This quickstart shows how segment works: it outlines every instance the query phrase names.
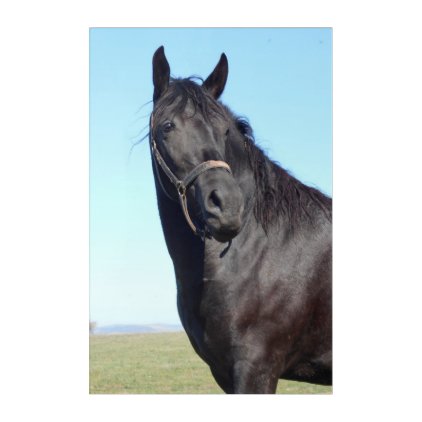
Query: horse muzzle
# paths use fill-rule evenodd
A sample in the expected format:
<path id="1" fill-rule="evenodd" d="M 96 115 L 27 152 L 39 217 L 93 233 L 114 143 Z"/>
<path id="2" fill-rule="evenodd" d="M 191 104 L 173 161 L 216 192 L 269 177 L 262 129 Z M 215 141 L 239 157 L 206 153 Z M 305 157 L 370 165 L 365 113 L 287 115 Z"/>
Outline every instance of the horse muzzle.
<path id="1" fill-rule="evenodd" d="M 219 172 L 210 172 L 207 176 L 198 181 L 198 192 L 200 196 L 198 199 L 201 204 L 202 214 L 203 220 L 210 234 L 219 242 L 226 242 L 237 236 L 241 230 L 242 226 L 242 219 L 244 207 L 244 201 L 242 192 L 233 178 L 230 174 Z"/>

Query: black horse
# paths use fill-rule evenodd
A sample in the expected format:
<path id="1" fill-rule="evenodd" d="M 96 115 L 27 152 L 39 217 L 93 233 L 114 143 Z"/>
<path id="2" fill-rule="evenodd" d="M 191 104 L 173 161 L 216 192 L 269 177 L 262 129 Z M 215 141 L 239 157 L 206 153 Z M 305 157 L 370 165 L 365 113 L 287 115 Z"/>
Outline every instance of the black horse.
<path id="1" fill-rule="evenodd" d="M 160 47 L 153 56 L 154 106 L 150 122 L 150 141 L 159 212 L 167 247 L 174 265 L 177 287 L 177 306 L 182 323 L 196 352 L 209 366 L 216 381 L 226 393 L 275 393 L 279 378 L 332 385 L 332 364 L 331 199 L 316 189 L 306 186 L 269 159 L 255 143 L 251 128 L 245 120 L 238 118 L 224 105 L 217 101 L 224 89 L 228 74 L 228 62 L 224 53 L 211 75 L 200 86 L 193 78 L 183 79 L 170 78 L 170 68 L 164 53 L 164 47 Z"/>

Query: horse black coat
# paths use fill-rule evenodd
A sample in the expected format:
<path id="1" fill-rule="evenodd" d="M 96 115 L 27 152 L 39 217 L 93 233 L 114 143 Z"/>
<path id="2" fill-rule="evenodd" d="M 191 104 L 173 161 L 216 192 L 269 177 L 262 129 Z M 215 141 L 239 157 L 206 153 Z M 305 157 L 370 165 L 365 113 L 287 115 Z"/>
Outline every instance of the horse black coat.
<path id="1" fill-rule="evenodd" d="M 218 101 L 227 80 L 228 64 L 224 53 L 214 70 L 201 86 L 191 79 L 170 79 L 170 68 L 161 46 L 153 57 L 154 107 L 150 135 L 171 171 L 182 180 L 199 163 L 209 160 L 220 160 L 229 164 L 231 173 L 219 168 L 211 169 L 201 174 L 187 191 L 189 211 L 196 226 L 207 230 L 208 236 L 204 239 L 196 236 L 187 223 L 179 203 L 176 189 L 153 157 L 158 206 L 167 248 L 174 264 L 177 286 L 177 306 L 182 323 L 196 352 L 208 364 L 217 383 L 226 393 L 274 393 L 279 378 L 331 385 L 332 374 L 331 265 L 331 199 L 315 189 L 304 185 L 266 157 L 254 142 L 251 127 L 243 120 L 235 117 L 228 108 Z"/>

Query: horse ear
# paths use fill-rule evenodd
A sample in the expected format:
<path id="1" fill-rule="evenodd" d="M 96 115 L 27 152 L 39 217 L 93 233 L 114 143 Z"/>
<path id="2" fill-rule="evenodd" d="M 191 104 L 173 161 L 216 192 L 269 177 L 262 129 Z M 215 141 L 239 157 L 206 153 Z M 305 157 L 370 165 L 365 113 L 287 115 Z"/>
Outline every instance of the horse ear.
<path id="1" fill-rule="evenodd" d="M 203 84 L 204 88 L 206 88 L 215 99 L 218 99 L 221 95 L 224 89 L 227 80 L 228 74 L 228 61 L 226 55 L 223 53 L 220 58 L 219 62 L 213 71 L 208 77 Z"/>
<path id="2" fill-rule="evenodd" d="M 160 46 L 154 54 L 152 64 L 153 62 L 153 82 L 154 88 L 153 101 L 156 102 L 163 94 L 168 87 L 169 83 L 170 75 L 170 67 L 164 53 L 164 47 Z"/>

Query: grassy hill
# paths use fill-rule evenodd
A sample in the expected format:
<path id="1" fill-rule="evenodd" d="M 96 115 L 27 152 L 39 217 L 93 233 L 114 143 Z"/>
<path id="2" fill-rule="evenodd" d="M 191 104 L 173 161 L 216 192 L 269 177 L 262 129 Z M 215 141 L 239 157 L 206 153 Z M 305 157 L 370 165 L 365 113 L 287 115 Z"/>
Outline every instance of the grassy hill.
<path id="1" fill-rule="evenodd" d="M 223 393 L 214 380 L 207 366 L 194 352 L 184 331 L 175 333 L 158 333 L 115 335 L 98 335 L 90 336 L 90 384 L 89 389 L 91 394 L 219 394 Z M 277 393 L 294 394 L 330 394 L 333 388 L 329 387 L 280 380 L 278 386 Z"/>

